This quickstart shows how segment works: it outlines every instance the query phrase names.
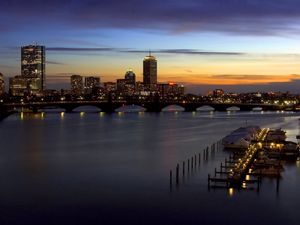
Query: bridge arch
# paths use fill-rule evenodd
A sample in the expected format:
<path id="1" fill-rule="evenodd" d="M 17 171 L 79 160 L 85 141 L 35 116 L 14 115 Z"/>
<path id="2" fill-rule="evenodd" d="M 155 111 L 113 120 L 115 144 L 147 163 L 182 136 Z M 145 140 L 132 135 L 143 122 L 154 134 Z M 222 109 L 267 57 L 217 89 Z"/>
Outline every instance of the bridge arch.
<path id="1" fill-rule="evenodd" d="M 207 105 L 205 105 L 198 107 L 196 110 L 196 111 L 201 112 L 208 112 L 215 111 L 215 108 L 211 106 Z"/>
<path id="2" fill-rule="evenodd" d="M 131 104 L 133 105 L 124 105 L 114 110 L 117 112 L 143 112 L 147 110 L 146 108 L 139 105 Z"/>
<path id="3" fill-rule="evenodd" d="M 162 112 L 177 112 L 175 111 L 179 112 L 178 111 L 182 112 L 185 111 L 185 108 L 182 106 L 174 104 L 170 105 L 169 105 L 162 108 Z"/>
<path id="4" fill-rule="evenodd" d="M 101 111 L 101 108 L 97 106 L 91 105 L 85 105 L 83 106 L 78 106 L 72 109 L 74 110 L 71 111 L 76 112 L 97 112 Z"/>
<path id="5" fill-rule="evenodd" d="M 251 111 L 255 112 L 259 112 L 263 111 L 263 108 L 261 107 L 254 107 L 254 109 L 253 107 Z"/>
<path id="6" fill-rule="evenodd" d="M 225 110 L 228 112 L 234 112 L 242 110 L 241 109 L 241 108 L 236 106 L 232 106 L 230 107 L 229 107 Z"/>

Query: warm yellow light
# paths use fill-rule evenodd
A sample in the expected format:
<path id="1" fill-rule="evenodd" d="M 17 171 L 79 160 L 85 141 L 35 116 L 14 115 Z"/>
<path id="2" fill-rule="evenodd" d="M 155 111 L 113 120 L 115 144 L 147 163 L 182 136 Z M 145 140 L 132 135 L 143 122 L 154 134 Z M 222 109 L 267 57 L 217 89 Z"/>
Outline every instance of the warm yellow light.
<path id="1" fill-rule="evenodd" d="M 24 120 L 24 113 L 22 111 L 20 114 L 20 119 L 23 120 Z"/>
<path id="2" fill-rule="evenodd" d="M 229 188 L 228 192 L 229 194 L 229 196 L 233 196 L 234 192 L 234 189 L 233 188 Z"/>

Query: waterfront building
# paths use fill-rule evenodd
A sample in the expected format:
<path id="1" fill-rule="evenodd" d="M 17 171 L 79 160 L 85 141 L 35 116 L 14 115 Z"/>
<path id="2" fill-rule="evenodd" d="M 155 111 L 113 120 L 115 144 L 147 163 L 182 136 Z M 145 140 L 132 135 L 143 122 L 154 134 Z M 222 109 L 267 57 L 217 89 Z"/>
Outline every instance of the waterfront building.
<path id="1" fill-rule="evenodd" d="M 83 81 L 83 77 L 79 75 L 72 75 L 71 78 L 71 90 L 73 95 L 75 95 L 79 96 L 83 94 L 84 88 Z"/>
<path id="2" fill-rule="evenodd" d="M 100 87 L 100 77 L 96 77 L 90 76 L 89 77 L 85 77 L 85 83 L 84 87 L 86 95 L 87 94 L 91 94 L 92 92 Z"/>
<path id="3" fill-rule="evenodd" d="M 143 63 L 143 81 L 144 85 L 148 86 L 151 90 L 155 89 L 155 87 L 157 83 L 157 61 L 155 57 L 149 53 L 149 55 L 144 58 Z"/>
<path id="4" fill-rule="evenodd" d="M 45 82 L 46 78 L 45 71 L 45 46 L 33 45 L 27 45 L 29 46 L 25 46 L 21 47 L 21 73 L 22 77 L 26 79 L 29 84 L 28 86 L 29 88 L 33 87 L 33 89 L 29 91 L 33 94 L 36 94 L 36 92 L 42 92 L 45 88 Z"/>
<path id="5" fill-rule="evenodd" d="M 19 75 L 9 79 L 9 92 L 11 96 L 20 97 L 24 96 L 26 92 L 28 84 L 27 79 L 26 79 L 22 76 Z"/>
<path id="6" fill-rule="evenodd" d="M 5 92 L 5 85 L 4 78 L 3 74 L 0 73 L 0 96 L 2 96 Z"/>

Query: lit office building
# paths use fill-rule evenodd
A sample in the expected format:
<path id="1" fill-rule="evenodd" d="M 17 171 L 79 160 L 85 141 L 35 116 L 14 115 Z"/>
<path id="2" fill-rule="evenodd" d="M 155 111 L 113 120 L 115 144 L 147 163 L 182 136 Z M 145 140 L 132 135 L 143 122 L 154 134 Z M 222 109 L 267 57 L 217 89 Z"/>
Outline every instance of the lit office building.
<path id="1" fill-rule="evenodd" d="M 157 61 L 155 57 L 150 54 L 144 58 L 143 63 L 143 81 L 144 85 L 149 87 L 150 89 L 154 89 L 157 83 Z"/>
<path id="2" fill-rule="evenodd" d="M 172 83 L 162 84 L 158 84 L 158 88 L 160 95 L 164 97 L 171 96 L 183 96 L 184 94 L 184 87 L 183 85 L 179 85 L 171 82 Z"/>
<path id="3" fill-rule="evenodd" d="M 28 84 L 26 79 L 22 76 L 16 76 L 14 77 L 9 79 L 9 92 L 11 96 L 24 96 L 26 92 L 27 88 L 27 84 Z"/>
<path id="4" fill-rule="evenodd" d="M 126 91 L 126 87 L 127 81 L 126 79 L 117 79 L 117 91 L 121 93 L 124 93 Z"/>
<path id="5" fill-rule="evenodd" d="M 104 88 L 107 93 L 111 92 L 115 92 L 116 90 L 116 83 L 114 82 L 105 82 L 104 84 Z"/>
<path id="6" fill-rule="evenodd" d="M 72 94 L 79 96 L 82 95 L 84 89 L 83 82 L 83 77 L 79 75 L 72 75 L 71 78 L 71 88 Z"/>
<path id="7" fill-rule="evenodd" d="M 85 93 L 90 94 L 96 89 L 100 87 L 100 77 L 96 77 L 90 76 L 92 77 L 85 77 Z"/>
<path id="8" fill-rule="evenodd" d="M 31 45 L 27 46 L 23 46 L 21 49 L 21 73 L 22 77 L 26 79 L 29 83 L 29 87 L 34 86 L 34 89 L 29 91 L 33 92 L 32 94 L 37 91 L 42 92 L 45 88 L 45 79 L 46 81 L 45 72 L 45 48 L 44 46 L 34 45 Z"/>
<path id="9" fill-rule="evenodd" d="M 4 78 L 3 74 L 0 73 L 0 96 L 4 94 L 5 92 L 5 85 Z"/>

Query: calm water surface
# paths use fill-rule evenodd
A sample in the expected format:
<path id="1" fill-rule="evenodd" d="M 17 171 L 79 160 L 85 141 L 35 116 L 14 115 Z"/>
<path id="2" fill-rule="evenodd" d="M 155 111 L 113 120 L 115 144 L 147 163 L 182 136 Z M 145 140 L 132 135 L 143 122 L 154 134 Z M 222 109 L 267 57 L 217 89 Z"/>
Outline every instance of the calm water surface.
<path id="1" fill-rule="evenodd" d="M 201 161 L 201 165 L 181 179 L 178 187 L 174 186 L 171 192 L 169 185 L 169 170 L 175 168 L 177 163 L 187 159 L 197 153 L 201 153 L 205 147 L 220 139 L 234 129 L 247 124 L 286 129 L 289 140 L 295 141 L 298 130 L 298 119 L 300 114 L 292 113 L 253 113 L 186 113 L 166 112 L 158 114 L 144 113 L 118 113 L 110 115 L 92 112 L 65 114 L 58 112 L 47 112 L 43 114 L 15 114 L 0 123 L 0 224 L 208 224 L 299 224 L 298 213 L 300 206 L 300 162 L 287 163 L 280 184 L 279 191 L 276 191 L 276 181 L 264 179 L 259 194 L 255 191 L 236 191 L 230 194 L 225 190 L 207 190 L 207 173 L 213 173 L 214 168 L 229 155 L 221 151 L 207 161 Z"/>

